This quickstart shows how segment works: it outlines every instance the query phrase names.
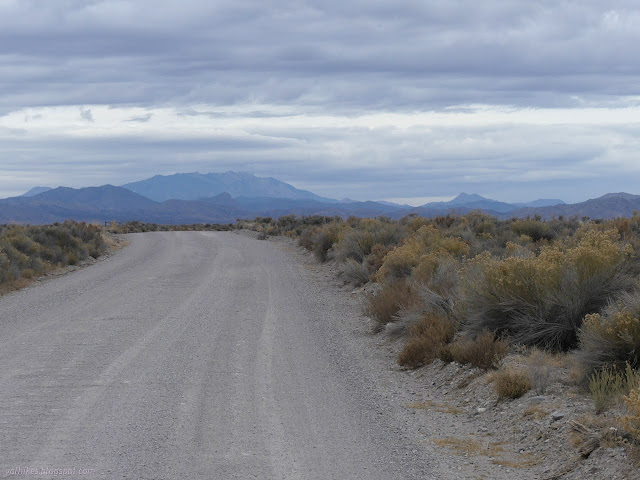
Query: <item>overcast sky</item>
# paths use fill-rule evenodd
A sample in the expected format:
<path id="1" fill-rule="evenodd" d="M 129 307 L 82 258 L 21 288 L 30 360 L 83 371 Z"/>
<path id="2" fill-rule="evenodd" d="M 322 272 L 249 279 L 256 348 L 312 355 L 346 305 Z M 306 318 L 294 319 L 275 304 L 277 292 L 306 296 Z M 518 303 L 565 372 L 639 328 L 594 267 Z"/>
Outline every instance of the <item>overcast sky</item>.
<path id="1" fill-rule="evenodd" d="M 506 201 L 528 201 L 537 198 L 560 198 L 571 203 L 618 190 L 640 194 L 640 4 L 636 1 L 486 0 L 313 0 L 0 0 L 0 197 L 20 194 L 35 185 L 80 187 L 110 183 L 118 185 L 160 174 L 183 172 L 249 171 L 261 176 L 271 176 L 328 197 L 364 199 L 400 199 L 416 205 L 430 199 L 450 198 L 463 191 Z"/>

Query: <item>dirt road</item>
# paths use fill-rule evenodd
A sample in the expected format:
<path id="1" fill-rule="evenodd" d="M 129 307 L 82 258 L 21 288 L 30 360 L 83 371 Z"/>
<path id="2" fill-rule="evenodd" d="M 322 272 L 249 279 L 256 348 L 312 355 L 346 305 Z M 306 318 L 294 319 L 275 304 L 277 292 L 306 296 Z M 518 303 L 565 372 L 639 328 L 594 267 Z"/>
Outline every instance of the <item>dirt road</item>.
<path id="1" fill-rule="evenodd" d="M 336 343 L 326 319 L 328 298 L 306 283 L 300 266 L 278 245 L 227 232 L 170 232 L 129 235 L 130 245 L 106 261 L 0 298 L 0 478 L 27 478 L 30 468 L 40 472 L 37 478 L 218 479 L 394 479 L 437 478 L 422 445 L 388 414 L 388 398 L 381 394 L 350 353 Z"/>

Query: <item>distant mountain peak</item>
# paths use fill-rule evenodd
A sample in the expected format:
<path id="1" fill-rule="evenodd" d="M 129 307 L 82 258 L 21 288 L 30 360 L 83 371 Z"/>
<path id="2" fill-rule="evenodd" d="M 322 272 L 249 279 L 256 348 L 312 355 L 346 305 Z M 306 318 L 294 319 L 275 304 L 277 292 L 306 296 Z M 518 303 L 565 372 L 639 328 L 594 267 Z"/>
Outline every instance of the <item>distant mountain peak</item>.
<path id="1" fill-rule="evenodd" d="M 223 173 L 179 173 L 171 175 L 157 175 L 144 180 L 123 185 L 123 187 L 156 201 L 163 201 L 171 199 L 184 200 L 195 200 L 214 197 L 224 192 L 235 198 L 242 197 L 258 197 L 299 199 L 323 201 L 332 203 L 336 201 L 318 196 L 308 191 L 298 189 L 289 184 L 270 177 L 260 177 L 248 172 L 240 172 L 228 171 Z"/>
<path id="2" fill-rule="evenodd" d="M 52 188 L 50 187 L 37 186 L 32 188 L 20 196 L 25 197 L 31 197 L 47 191 L 52 190 Z"/>
<path id="3" fill-rule="evenodd" d="M 447 203 L 453 204 L 451 205 L 458 204 L 462 204 L 476 202 L 481 201 L 485 201 L 490 200 L 477 194 L 468 194 L 463 192 L 456 197 Z"/>
<path id="4" fill-rule="evenodd" d="M 627 200 L 632 200 L 638 198 L 638 195 L 635 195 L 623 192 L 619 192 L 617 193 L 609 193 L 599 197 L 599 199 L 620 198 Z"/>

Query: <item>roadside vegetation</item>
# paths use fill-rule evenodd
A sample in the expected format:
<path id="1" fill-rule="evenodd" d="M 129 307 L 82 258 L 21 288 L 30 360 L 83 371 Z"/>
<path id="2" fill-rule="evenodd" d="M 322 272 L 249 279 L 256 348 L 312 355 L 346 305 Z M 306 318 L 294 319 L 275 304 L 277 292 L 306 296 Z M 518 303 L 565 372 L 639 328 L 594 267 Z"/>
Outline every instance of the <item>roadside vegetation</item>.
<path id="1" fill-rule="evenodd" d="M 174 225 L 142 222 L 138 221 L 130 221 L 126 222 L 111 222 L 106 227 L 106 231 L 113 234 L 121 234 L 165 231 L 225 231 L 234 229 L 233 224 L 184 224 Z"/>
<path id="2" fill-rule="evenodd" d="M 640 215 L 601 222 L 574 218 L 543 221 L 539 218 L 500 220 L 479 212 L 460 216 L 449 215 L 432 218 L 409 216 L 398 220 L 325 217 L 321 216 L 265 218 L 239 222 L 235 228 L 248 228 L 266 235 L 284 235 L 294 238 L 321 262 L 336 261 L 342 280 L 356 288 L 364 285 L 367 297 L 364 313 L 375 321 L 375 331 L 404 329 L 404 343 L 397 362 L 408 369 L 420 368 L 438 359 L 495 371 L 492 376 L 498 398 L 506 402 L 531 390 L 538 394 L 544 391 L 550 357 L 560 355 L 573 362 L 572 382 L 593 398 L 598 415 L 615 406 L 620 412 L 618 425 L 628 444 L 640 445 L 640 264 Z M 530 367 L 513 369 L 502 364 L 509 351 L 522 353 Z"/>
<path id="3" fill-rule="evenodd" d="M 34 277 L 43 274 L 56 268 L 77 264 L 90 257 L 96 258 L 106 251 L 107 247 L 99 227 L 70 221 L 50 225 L 38 226 L 0 225 L 0 290 L 7 291 L 26 285 Z"/>

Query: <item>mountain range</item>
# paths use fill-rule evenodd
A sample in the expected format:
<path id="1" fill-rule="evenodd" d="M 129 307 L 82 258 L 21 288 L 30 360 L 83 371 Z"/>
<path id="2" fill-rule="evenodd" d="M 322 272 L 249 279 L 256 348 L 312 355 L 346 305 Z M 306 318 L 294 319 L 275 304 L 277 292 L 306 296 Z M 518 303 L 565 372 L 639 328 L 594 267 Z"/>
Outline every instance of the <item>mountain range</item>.
<path id="1" fill-rule="evenodd" d="M 40 224 L 73 219 L 85 221 L 121 221 L 134 220 L 168 224 L 191 223 L 231 223 L 240 218 L 253 218 L 257 216 L 277 217 L 285 214 L 374 217 L 384 215 L 395 219 L 413 213 L 428 217 L 454 212 L 460 214 L 479 210 L 500 218 L 524 217 L 538 215 L 545 219 L 561 216 L 570 217 L 611 218 L 619 216 L 629 216 L 636 210 L 640 210 L 640 196 L 626 193 L 610 193 L 599 198 L 569 205 L 558 199 L 542 199 L 527 203 L 506 203 L 486 198 L 479 195 L 462 193 L 448 202 L 433 202 L 417 207 L 386 202 L 339 200 L 322 197 L 273 178 L 265 178 L 242 172 L 206 173 L 188 173 L 165 176 L 158 175 L 148 179 L 119 186 L 108 185 L 75 189 L 66 187 L 35 187 L 21 196 L 0 200 L 0 223 L 23 223 Z"/>

